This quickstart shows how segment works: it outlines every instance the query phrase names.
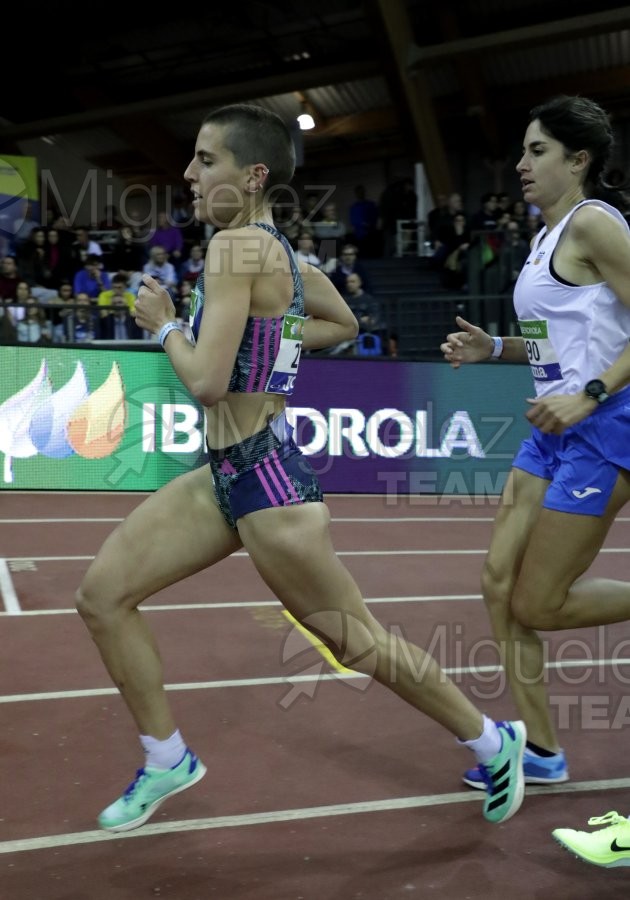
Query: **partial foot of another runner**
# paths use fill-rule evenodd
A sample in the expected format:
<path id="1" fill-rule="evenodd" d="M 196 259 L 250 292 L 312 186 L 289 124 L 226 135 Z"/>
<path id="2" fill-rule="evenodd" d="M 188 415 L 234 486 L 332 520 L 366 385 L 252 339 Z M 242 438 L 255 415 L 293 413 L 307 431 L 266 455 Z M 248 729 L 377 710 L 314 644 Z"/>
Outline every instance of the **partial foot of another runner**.
<path id="1" fill-rule="evenodd" d="M 569 771 L 564 752 L 547 757 L 541 757 L 529 751 L 526 746 L 524 752 L 523 761 L 524 785 L 533 784 L 541 785 L 563 783 L 569 781 Z M 462 778 L 463 782 L 469 786 L 476 789 L 485 790 L 486 785 L 479 766 L 466 770 Z"/>
<path id="2" fill-rule="evenodd" d="M 599 830 L 592 832 L 587 832 L 564 828 L 555 829 L 552 833 L 553 837 L 564 847 L 581 859 L 595 865 L 608 868 L 626 866 L 630 866 L 630 821 L 613 810 L 602 816 L 592 817 L 588 820 L 588 826 L 605 826 Z"/>

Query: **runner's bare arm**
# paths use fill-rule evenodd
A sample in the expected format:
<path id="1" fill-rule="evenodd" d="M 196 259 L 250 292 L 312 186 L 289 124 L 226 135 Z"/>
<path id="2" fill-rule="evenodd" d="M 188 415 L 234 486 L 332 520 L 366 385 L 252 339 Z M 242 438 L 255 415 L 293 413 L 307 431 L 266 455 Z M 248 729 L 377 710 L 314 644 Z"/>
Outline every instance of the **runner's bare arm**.
<path id="1" fill-rule="evenodd" d="M 303 345 L 303 350 L 320 349 L 336 345 L 341 342 L 354 339 L 358 333 L 358 323 L 352 311 L 327 276 L 315 267 L 304 263 L 300 268 L 303 279 L 306 315 L 310 317 L 305 322 Z"/>

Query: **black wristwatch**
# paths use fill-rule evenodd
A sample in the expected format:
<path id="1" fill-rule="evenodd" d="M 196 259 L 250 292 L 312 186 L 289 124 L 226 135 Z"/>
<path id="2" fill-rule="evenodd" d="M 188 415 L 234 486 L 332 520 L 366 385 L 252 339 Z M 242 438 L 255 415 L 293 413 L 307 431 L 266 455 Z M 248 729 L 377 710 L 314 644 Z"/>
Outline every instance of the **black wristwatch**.
<path id="1" fill-rule="evenodd" d="M 605 402 L 609 397 L 606 386 L 603 381 L 597 379 L 593 379 L 586 384 L 584 388 L 584 392 L 588 398 L 594 400 L 600 404 Z"/>

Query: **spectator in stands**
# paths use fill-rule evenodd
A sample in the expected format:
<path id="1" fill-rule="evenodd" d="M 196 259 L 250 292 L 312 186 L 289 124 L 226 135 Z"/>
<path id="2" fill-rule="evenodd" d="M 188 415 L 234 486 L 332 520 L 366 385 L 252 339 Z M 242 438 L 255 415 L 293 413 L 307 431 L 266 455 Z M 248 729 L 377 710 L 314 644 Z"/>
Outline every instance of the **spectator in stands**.
<path id="1" fill-rule="evenodd" d="M 58 290 L 62 282 L 73 277 L 75 271 L 69 246 L 61 240 L 61 236 L 59 230 L 55 227 L 51 227 L 47 233 L 47 250 L 46 255 L 48 268 L 50 272 L 50 279 L 49 286 Z"/>
<path id="2" fill-rule="evenodd" d="M 15 298 L 8 308 L 9 313 L 16 323 L 23 319 L 26 313 L 26 301 L 32 295 L 30 286 L 26 280 L 20 280 L 16 287 Z"/>
<path id="3" fill-rule="evenodd" d="M 181 190 L 176 190 L 173 195 L 170 213 L 170 221 L 175 225 L 181 228 L 185 235 L 190 225 L 195 223 L 195 218 L 190 196 L 188 192 Z"/>
<path id="4" fill-rule="evenodd" d="M 204 251 L 200 244 L 195 244 L 190 249 L 189 257 L 181 264 L 180 271 L 180 281 L 186 281 L 195 282 L 204 269 Z"/>
<path id="5" fill-rule="evenodd" d="M 182 230 L 175 224 L 170 221 L 166 212 L 158 212 L 157 217 L 157 226 L 153 234 L 149 237 L 148 244 L 149 248 L 160 247 L 166 252 L 168 260 L 177 270 L 182 257 L 184 245 L 184 239 Z"/>
<path id="6" fill-rule="evenodd" d="M 527 206 L 522 199 L 518 200 L 515 200 L 510 209 L 510 217 L 511 221 L 515 221 L 519 226 L 522 235 L 523 237 L 526 229 Z"/>
<path id="7" fill-rule="evenodd" d="M 13 256 L 6 256 L 2 258 L 0 265 L 0 299 L 7 300 L 14 300 L 16 296 L 16 290 L 18 283 L 22 280 L 18 271 L 16 260 Z"/>
<path id="8" fill-rule="evenodd" d="M 0 311 L 0 332 L 2 343 L 9 343 L 13 342 L 17 339 L 16 326 L 24 317 L 26 313 L 26 301 L 30 295 L 30 288 L 26 281 L 18 281 L 15 288 L 15 295 L 12 297 L 3 298 L 1 302 Z"/>
<path id="9" fill-rule="evenodd" d="M 340 221 L 335 202 L 327 202 L 324 207 L 321 218 L 312 223 L 313 232 L 317 245 L 317 254 L 323 262 L 338 257 L 341 244 L 345 238 L 347 229 L 344 223 Z"/>
<path id="10" fill-rule="evenodd" d="M 55 229 L 58 234 L 59 245 L 62 249 L 64 258 L 70 260 L 70 264 L 73 268 L 70 277 L 75 274 L 76 270 L 81 267 L 82 263 L 77 265 L 74 254 L 74 245 L 76 237 L 68 219 L 58 214 L 54 219 L 50 227 Z"/>
<path id="11" fill-rule="evenodd" d="M 346 286 L 347 277 L 352 274 L 358 274 L 365 289 L 370 291 L 369 276 L 365 267 L 358 258 L 358 248 L 352 244 L 346 244 L 341 248 L 341 253 L 334 270 L 329 276 L 337 289 L 343 294 Z"/>
<path id="12" fill-rule="evenodd" d="M 109 264 L 112 271 L 118 272 L 125 276 L 132 289 L 136 290 L 139 283 L 143 267 L 147 259 L 144 245 L 140 238 L 135 235 L 132 227 L 124 224 L 119 230 L 110 254 Z M 135 285 L 132 279 L 136 274 Z"/>
<path id="13" fill-rule="evenodd" d="M 99 339 L 101 335 L 99 318 L 89 296 L 83 292 L 76 296 L 74 309 L 65 317 L 64 322 L 66 330 L 66 340 L 72 343 L 81 343 Z"/>
<path id="14" fill-rule="evenodd" d="M 118 299 L 122 300 L 128 310 L 133 313 L 135 305 L 135 297 L 133 293 L 129 291 L 127 281 L 124 275 L 118 273 L 112 277 L 110 289 L 103 291 L 99 294 L 97 304 L 101 309 L 101 317 L 106 318 L 110 311 L 106 308 L 114 305 L 119 306 Z"/>
<path id="15" fill-rule="evenodd" d="M 73 264 L 76 273 L 85 263 L 89 256 L 102 256 L 103 252 L 102 248 L 98 242 L 91 239 L 88 229 L 84 227 L 78 227 L 75 231 L 75 240 L 72 246 L 72 254 Z"/>
<path id="16" fill-rule="evenodd" d="M 360 275 L 356 272 L 347 276 L 346 281 L 342 294 L 348 305 L 356 317 L 359 324 L 359 333 L 377 333 L 384 343 L 386 336 L 386 328 L 382 313 L 381 304 L 374 296 L 364 290 Z"/>
<path id="17" fill-rule="evenodd" d="M 469 222 L 471 231 L 492 231 L 496 229 L 499 212 L 497 193 L 493 192 L 488 192 L 482 195 L 480 208 L 470 216 Z"/>
<path id="18" fill-rule="evenodd" d="M 16 328 L 18 342 L 22 343 L 39 344 L 49 344 L 52 339 L 52 327 L 46 316 L 45 312 L 40 307 L 34 297 L 30 296 L 25 300 L 25 317 L 17 323 Z"/>
<path id="19" fill-rule="evenodd" d="M 83 268 L 78 271 L 74 277 L 73 282 L 73 290 L 76 297 L 83 293 L 87 295 L 89 298 L 96 299 L 102 292 L 111 288 L 111 283 L 109 274 L 103 270 L 103 265 L 99 256 L 95 255 L 89 255 L 86 259 Z"/>
<path id="20" fill-rule="evenodd" d="M 468 278 L 468 253 L 471 237 L 464 212 L 459 212 L 453 218 L 451 223 L 442 225 L 439 238 L 435 242 L 435 249 L 433 259 L 433 263 L 440 275 L 440 279 L 443 287 L 448 290 L 461 290 L 466 285 Z"/>
<path id="21" fill-rule="evenodd" d="M 149 260 L 144 266 L 142 271 L 155 279 L 168 290 L 175 301 L 177 294 L 176 290 L 178 281 L 175 267 L 168 260 L 167 253 L 165 249 L 159 245 L 151 246 L 149 253 Z"/>
<path id="22" fill-rule="evenodd" d="M 298 261 L 320 268 L 322 263 L 315 251 L 315 247 L 313 237 L 311 231 L 303 230 L 299 236 L 297 242 L 297 248 L 296 257 Z"/>
<path id="23" fill-rule="evenodd" d="M 451 235 L 455 217 L 465 213 L 461 196 L 458 192 L 452 192 L 445 200 L 444 204 L 437 206 L 429 212 L 427 219 L 427 240 L 429 240 L 434 250 L 438 248 L 438 243 L 442 244 L 446 243 L 445 235 Z"/>
<path id="24" fill-rule="evenodd" d="M 50 311 L 50 319 L 52 326 L 52 331 L 53 341 L 58 342 L 65 342 L 67 335 L 67 330 L 65 324 L 65 319 L 67 315 L 72 313 L 72 307 L 75 301 L 72 282 L 66 279 L 59 285 L 57 297 L 50 300 L 48 304 Z"/>
<path id="25" fill-rule="evenodd" d="M 39 226 L 32 229 L 28 238 L 21 243 L 17 253 L 17 260 L 19 269 L 23 277 L 30 284 L 49 288 L 50 272 L 47 259 L 46 234 L 43 227 Z"/>
<path id="26" fill-rule="evenodd" d="M 32 230 L 28 240 L 21 245 L 18 254 L 17 264 L 21 276 L 30 286 L 31 292 L 35 299 L 41 302 L 45 302 L 55 297 L 57 293 L 56 288 L 52 287 L 51 273 L 48 263 L 48 253 L 45 230 L 40 227 Z"/>
<path id="27" fill-rule="evenodd" d="M 498 222 L 500 214 L 496 192 L 487 192 L 481 196 L 481 206 L 469 219 L 471 238 L 470 254 L 476 254 L 475 265 L 479 272 L 479 292 L 495 294 L 500 291 L 500 276 L 498 263 L 503 234 L 498 227 Z"/>
<path id="28" fill-rule="evenodd" d="M 100 327 L 102 339 L 113 340 L 141 340 L 144 334 L 131 315 L 127 299 L 124 291 L 116 291 L 110 299 L 111 309 L 102 311 Z"/>
<path id="29" fill-rule="evenodd" d="M 497 195 L 497 210 L 499 214 L 504 213 L 510 213 L 513 204 L 511 199 L 508 193 L 504 192 L 499 192 Z"/>

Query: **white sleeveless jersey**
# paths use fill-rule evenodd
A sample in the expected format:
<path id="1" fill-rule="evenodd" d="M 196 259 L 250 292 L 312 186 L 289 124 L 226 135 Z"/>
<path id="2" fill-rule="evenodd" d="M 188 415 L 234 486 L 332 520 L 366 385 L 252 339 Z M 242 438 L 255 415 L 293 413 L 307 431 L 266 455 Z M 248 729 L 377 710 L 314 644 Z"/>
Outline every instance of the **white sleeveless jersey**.
<path id="1" fill-rule="evenodd" d="M 544 227 L 535 239 L 532 250 L 517 280 L 514 291 L 514 304 L 535 382 L 537 396 L 579 392 L 588 381 L 599 376 L 612 365 L 627 346 L 630 335 L 630 309 L 624 306 L 605 282 L 584 286 L 571 286 L 560 281 L 549 271 L 554 251 L 565 227 L 576 209 L 588 203 L 600 205 L 624 224 L 627 230 L 628 225 L 619 211 L 604 202 L 588 199 L 577 205 L 549 232 Z"/>

